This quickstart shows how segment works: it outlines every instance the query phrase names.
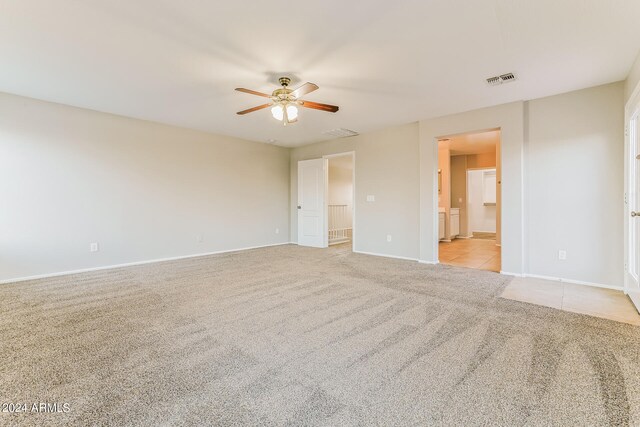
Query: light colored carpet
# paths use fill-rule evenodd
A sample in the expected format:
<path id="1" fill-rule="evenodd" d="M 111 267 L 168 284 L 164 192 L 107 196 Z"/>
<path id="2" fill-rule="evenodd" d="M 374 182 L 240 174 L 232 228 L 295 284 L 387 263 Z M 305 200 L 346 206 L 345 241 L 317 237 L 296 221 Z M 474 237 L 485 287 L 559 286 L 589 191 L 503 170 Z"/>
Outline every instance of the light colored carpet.
<path id="1" fill-rule="evenodd" d="M 576 425 L 640 425 L 640 329 L 633 326 L 498 298 L 508 278 L 494 273 L 352 254 L 342 246 L 321 250 L 292 245 L 0 286 L 0 402 L 68 402 L 71 411 L 61 414 L 0 414 L 1 425 L 259 425 Z"/>

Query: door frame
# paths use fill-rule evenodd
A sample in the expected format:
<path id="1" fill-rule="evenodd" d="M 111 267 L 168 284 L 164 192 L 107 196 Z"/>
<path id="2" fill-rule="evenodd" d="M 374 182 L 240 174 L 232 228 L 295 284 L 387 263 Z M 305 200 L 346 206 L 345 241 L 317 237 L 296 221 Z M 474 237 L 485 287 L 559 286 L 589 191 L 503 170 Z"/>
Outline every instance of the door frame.
<path id="1" fill-rule="evenodd" d="M 352 172 L 352 213 L 351 211 L 352 219 L 352 236 L 351 240 L 352 246 L 352 251 L 355 252 L 356 246 L 356 182 L 355 178 L 356 176 L 356 152 L 354 151 L 345 152 L 325 155 L 321 158 L 329 160 L 332 158 L 350 155 L 352 159 L 352 163 L 353 167 Z M 327 219 L 325 222 L 325 235 L 328 236 L 328 208 L 329 203 L 328 192 L 328 183 L 327 185 L 327 196 L 325 199 L 325 216 Z M 326 177 L 326 181 L 328 182 L 328 177 L 329 171 L 327 166 Z"/>
<path id="2" fill-rule="evenodd" d="M 635 304 L 637 309 L 640 309 L 640 292 L 637 290 L 631 290 L 630 285 L 630 280 L 628 271 L 630 267 L 629 251 L 630 247 L 630 230 L 631 212 L 634 207 L 629 203 L 630 180 L 631 150 L 631 130 L 629 127 L 631 121 L 634 116 L 640 120 L 640 82 L 635 88 L 625 106 L 624 132 L 625 136 L 624 149 L 624 207 L 623 211 L 624 219 L 624 237 L 623 241 L 624 247 L 624 264 L 623 268 L 624 274 L 624 293 L 628 295 Z"/>
<path id="3" fill-rule="evenodd" d="M 433 249 L 435 256 L 434 264 L 439 264 L 439 245 L 440 241 L 438 237 L 438 228 L 439 208 L 438 197 L 439 193 L 438 188 L 438 180 L 437 178 L 439 166 L 439 140 L 465 135 L 494 131 L 500 131 L 500 138 L 499 142 L 500 146 L 495 149 L 500 151 L 496 159 L 496 167 L 486 169 L 498 169 L 498 161 L 500 164 L 501 173 L 505 173 L 502 166 L 502 154 L 503 150 L 502 143 L 503 142 L 502 125 L 497 127 L 474 130 L 451 134 L 436 136 L 433 138 L 434 166 L 433 173 L 435 177 L 433 184 L 434 206 L 433 208 L 435 221 L 432 223 L 434 230 Z M 500 227 L 501 244 L 499 245 L 501 258 L 500 274 L 513 274 L 511 273 L 504 273 L 502 269 L 503 251 L 503 247 L 502 242 L 505 236 L 502 225 L 503 221 L 504 206 L 503 187 L 501 184 L 499 187 L 500 195 L 500 210 L 499 214 L 501 218 Z M 466 178 L 468 181 L 468 173 L 466 172 Z M 471 168 L 474 169 L 484 169 L 482 168 Z M 504 178 L 500 177 L 500 181 Z"/>

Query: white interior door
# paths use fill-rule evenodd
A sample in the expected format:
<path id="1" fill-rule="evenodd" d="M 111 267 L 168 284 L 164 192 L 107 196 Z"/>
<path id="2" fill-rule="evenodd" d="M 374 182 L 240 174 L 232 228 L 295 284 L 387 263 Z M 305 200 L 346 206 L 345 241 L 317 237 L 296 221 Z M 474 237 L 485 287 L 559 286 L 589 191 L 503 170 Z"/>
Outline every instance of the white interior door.
<path id="1" fill-rule="evenodd" d="M 636 307 L 640 310 L 640 96 L 636 96 L 636 101 L 631 108 L 627 108 L 627 126 L 626 133 L 627 137 L 626 176 L 626 185 L 627 205 L 625 211 L 627 216 L 626 227 L 626 268 L 625 277 L 626 291 Z"/>
<path id="2" fill-rule="evenodd" d="M 327 159 L 318 159 L 298 161 L 298 244 L 303 246 L 320 247 L 328 247 L 327 208 L 325 200 L 327 189 Z"/>

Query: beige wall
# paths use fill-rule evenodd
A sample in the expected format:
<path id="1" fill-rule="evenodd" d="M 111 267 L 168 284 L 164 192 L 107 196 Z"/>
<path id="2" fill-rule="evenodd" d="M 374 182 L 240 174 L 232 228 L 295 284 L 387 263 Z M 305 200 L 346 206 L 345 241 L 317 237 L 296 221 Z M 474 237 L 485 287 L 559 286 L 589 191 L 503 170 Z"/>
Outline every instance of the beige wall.
<path id="1" fill-rule="evenodd" d="M 467 155 L 467 168 L 470 169 L 487 168 L 491 168 L 496 167 L 496 153 L 495 152 L 491 153 L 483 153 L 479 154 Z"/>
<path id="2" fill-rule="evenodd" d="M 292 240 L 297 240 L 297 162 L 343 152 L 355 151 L 355 173 L 354 250 L 364 252 L 417 259 L 419 250 L 419 182 L 418 123 L 414 123 L 352 137 L 333 140 L 292 149 L 291 154 L 291 232 Z M 366 202 L 367 195 L 375 195 L 375 202 Z M 387 242 L 386 235 L 392 235 L 392 242 Z"/>
<path id="3" fill-rule="evenodd" d="M 465 155 L 457 155 L 451 157 L 451 208 L 460 208 L 460 236 L 469 236 L 468 227 L 467 196 L 467 160 L 469 156 Z"/>
<path id="4" fill-rule="evenodd" d="M 4 94 L 0 94 L 0 193 L 3 199 L 0 216 L 0 280 L 163 258 L 287 242 L 289 218 L 289 150 L 228 137 L 214 135 Z M 89 242 L 99 242 L 100 252 L 89 253 Z"/>
<path id="5" fill-rule="evenodd" d="M 629 100 L 633 92 L 640 82 L 640 51 L 631 69 L 627 79 L 625 82 L 625 102 Z"/>
<path id="6" fill-rule="evenodd" d="M 529 271 L 534 274 L 591 282 L 613 286 L 623 286 L 623 208 L 624 88 L 621 82 L 527 102 L 528 117 L 527 184 L 525 190 L 527 205 Z M 567 260 L 558 260 L 559 249 L 567 250 Z"/>
<path id="7" fill-rule="evenodd" d="M 328 186 L 328 204 L 343 204 L 351 206 L 353 201 L 352 190 L 353 192 L 353 171 L 347 168 L 335 166 L 332 165 L 331 158 L 329 161 Z"/>

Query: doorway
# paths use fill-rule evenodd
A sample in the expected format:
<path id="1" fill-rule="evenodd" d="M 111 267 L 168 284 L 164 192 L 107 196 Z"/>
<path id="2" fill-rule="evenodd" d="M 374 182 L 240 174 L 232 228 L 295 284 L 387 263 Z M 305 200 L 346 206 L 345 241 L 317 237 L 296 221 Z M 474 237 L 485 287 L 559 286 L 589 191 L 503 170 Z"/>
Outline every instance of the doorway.
<path id="1" fill-rule="evenodd" d="M 501 170 L 500 159 L 500 129 L 488 130 L 438 138 L 438 220 L 439 224 L 438 247 L 438 259 L 441 264 L 500 272 L 501 266 L 501 247 L 500 218 L 501 206 L 500 183 Z"/>
<path id="2" fill-rule="evenodd" d="M 322 248 L 332 247 L 337 249 L 352 251 L 355 240 L 355 152 L 348 152 L 324 156 L 318 159 L 304 160 L 298 162 L 298 245 Z"/>
<path id="3" fill-rule="evenodd" d="M 328 243 L 330 246 L 338 245 L 342 248 L 352 250 L 353 230 L 354 188 L 353 190 L 354 176 L 354 164 L 353 153 L 335 155 L 327 156 L 328 162 L 328 186 L 327 209 L 327 223 L 328 227 L 327 232 Z"/>

